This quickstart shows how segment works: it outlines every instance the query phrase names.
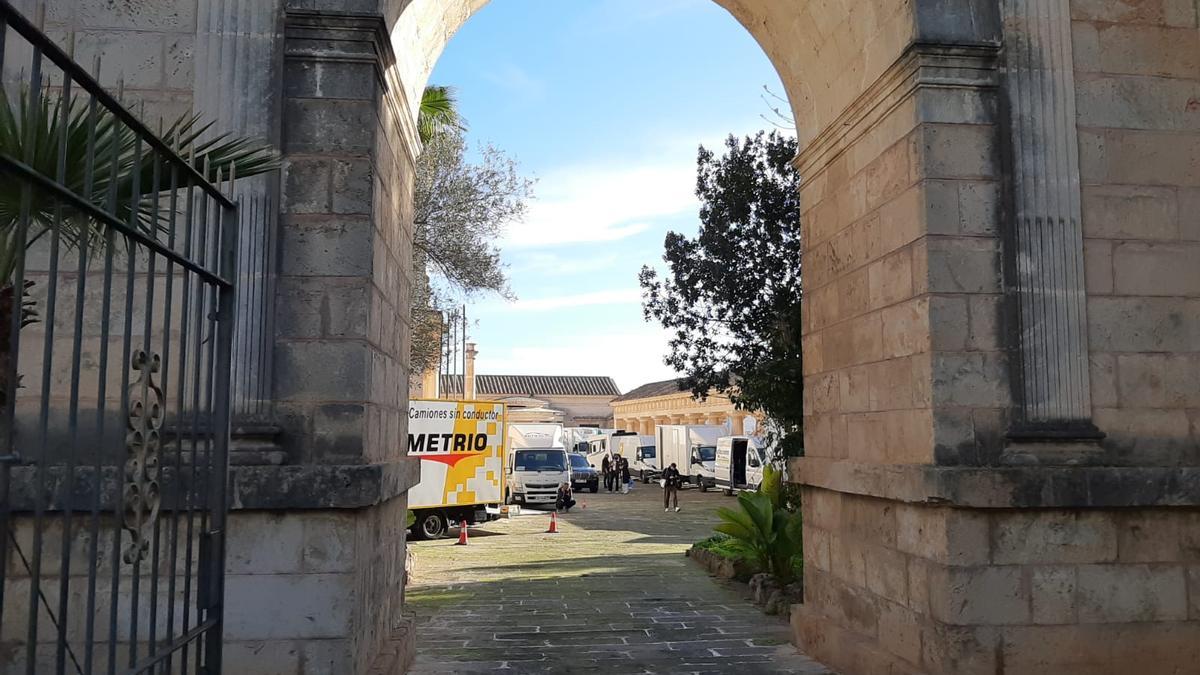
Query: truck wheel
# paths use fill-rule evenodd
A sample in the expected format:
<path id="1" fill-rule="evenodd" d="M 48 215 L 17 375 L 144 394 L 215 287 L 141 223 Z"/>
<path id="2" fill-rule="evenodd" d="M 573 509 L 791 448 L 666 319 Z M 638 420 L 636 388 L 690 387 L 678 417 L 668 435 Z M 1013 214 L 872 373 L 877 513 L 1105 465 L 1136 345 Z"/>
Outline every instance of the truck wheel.
<path id="1" fill-rule="evenodd" d="M 417 520 L 413 527 L 414 537 L 420 540 L 432 540 L 440 538 L 445 534 L 448 528 L 447 521 L 438 513 L 425 512 L 418 515 Z"/>
<path id="2" fill-rule="evenodd" d="M 708 487 L 706 482 L 701 477 L 698 482 L 700 491 L 702 492 L 706 492 Z"/>
<path id="3" fill-rule="evenodd" d="M 599 492 L 599 480 L 591 484 L 589 488 L 590 492 L 594 494 Z"/>
<path id="4" fill-rule="evenodd" d="M 724 495 L 728 497 L 729 496 L 733 496 L 734 492 L 732 489 L 726 488 L 724 491 Z"/>
<path id="5" fill-rule="evenodd" d="M 650 481 L 648 476 L 645 470 L 641 470 L 640 475 L 641 482 L 644 484 L 648 484 Z"/>

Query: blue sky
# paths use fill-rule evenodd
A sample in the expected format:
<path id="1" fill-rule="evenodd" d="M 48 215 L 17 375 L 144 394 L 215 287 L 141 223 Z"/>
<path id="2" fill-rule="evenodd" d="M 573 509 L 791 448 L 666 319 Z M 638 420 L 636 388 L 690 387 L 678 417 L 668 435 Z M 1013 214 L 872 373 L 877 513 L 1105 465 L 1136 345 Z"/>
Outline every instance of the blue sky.
<path id="1" fill-rule="evenodd" d="M 502 245 L 517 302 L 484 296 L 470 301 L 471 336 L 479 345 L 478 372 L 491 374 L 610 375 L 623 390 L 675 375 L 663 362 L 667 334 L 642 320 L 637 274 L 643 264 L 661 265 L 663 237 L 668 230 L 695 233 L 698 203 L 694 195 L 696 149 L 701 143 L 713 148 L 729 133 L 745 134 L 770 126 L 763 85 L 780 94 L 782 87 L 770 62 L 746 30 L 711 0 L 492 0 L 450 41 L 429 82 L 457 87 L 472 144 L 490 142 L 517 160 L 523 172 L 539 181 L 525 221 L 510 225 Z"/>

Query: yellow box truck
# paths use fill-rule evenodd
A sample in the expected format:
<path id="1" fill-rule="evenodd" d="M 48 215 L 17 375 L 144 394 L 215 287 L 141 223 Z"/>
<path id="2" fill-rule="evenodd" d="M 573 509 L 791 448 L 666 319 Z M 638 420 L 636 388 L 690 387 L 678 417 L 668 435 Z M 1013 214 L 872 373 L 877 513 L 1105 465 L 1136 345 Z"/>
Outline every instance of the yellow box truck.
<path id="1" fill-rule="evenodd" d="M 408 492 L 408 506 L 415 518 L 411 530 L 415 539 L 434 539 L 443 536 L 451 526 L 465 521 L 472 524 L 492 519 L 505 501 L 506 408 L 502 403 L 478 401 L 413 400 L 409 403 L 407 448 L 409 458 L 421 462 L 421 481 Z"/>

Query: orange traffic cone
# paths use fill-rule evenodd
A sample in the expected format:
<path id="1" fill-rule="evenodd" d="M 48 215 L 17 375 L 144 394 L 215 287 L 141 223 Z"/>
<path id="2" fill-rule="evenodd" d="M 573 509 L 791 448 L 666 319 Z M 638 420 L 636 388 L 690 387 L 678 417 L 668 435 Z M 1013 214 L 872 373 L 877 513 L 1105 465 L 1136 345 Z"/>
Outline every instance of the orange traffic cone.
<path id="1" fill-rule="evenodd" d="M 456 545 L 468 545 L 468 530 L 466 521 L 462 519 L 460 526 L 460 533 L 458 541 Z"/>
<path id="2" fill-rule="evenodd" d="M 557 524 L 557 512 L 551 512 L 551 518 L 549 526 L 547 533 L 558 533 Z"/>

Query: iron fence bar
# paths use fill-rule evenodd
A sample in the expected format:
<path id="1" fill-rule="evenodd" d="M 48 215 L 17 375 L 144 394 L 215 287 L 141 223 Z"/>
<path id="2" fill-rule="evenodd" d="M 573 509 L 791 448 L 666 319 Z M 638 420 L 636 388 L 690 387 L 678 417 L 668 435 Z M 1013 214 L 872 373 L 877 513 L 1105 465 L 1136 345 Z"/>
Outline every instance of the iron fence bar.
<path id="1" fill-rule="evenodd" d="M 203 537 L 205 522 L 203 508 L 192 510 L 192 499 L 198 499 L 203 492 L 199 487 L 198 471 L 199 459 L 199 410 L 201 374 L 204 370 L 203 347 L 205 295 L 201 284 L 197 284 L 195 299 L 195 366 L 192 370 L 192 417 L 190 427 L 190 436 L 192 481 L 189 485 L 188 555 L 185 561 L 185 582 L 191 582 L 192 547 L 196 510 L 199 511 L 200 522 L 199 533 Z M 193 232 L 188 247 L 195 241 L 197 256 L 203 261 L 206 248 L 206 239 L 209 226 L 209 202 L 201 196 L 199 203 L 200 210 L 198 232 Z M 185 592 L 184 630 L 188 631 L 191 619 L 191 595 Z M 182 674 L 187 675 L 189 666 L 189 645 L 185 645 L 181 659 Z M 199 646 L 195 651 L 197 675 L 199 675 Z M 200 623 L 199 600 L 197 596 L 196 609 L 197 623 Z M 199 596 L 200 586 L 197 579 L 196 591 Z M 198 561 L 197 570 L 201 567 Z"/>
<path id="2" fill-rule="evenodd" d="M 185 633 L 166 647 L 162 653 L 147 660 L 124 672 L 123 675 L 138 675 L 159 664 L 164 663 L 164 672 L 170 672 L 170 661 L 172 657 L 198 638 L 202 636 L 208 631 L 214 628 L 216 624 L 216 619 L 208 619 Z"/>
<path id="3" fill-rule="evenodd" d="M 10 336 L 6 383 L 6 408 L 5 413 L 7 424 L 5 442 L 11 444 L 15 436 L 15 412 L 20 344 L 20 332 L 23 321 L 22 311 L 25 283 L 25 249 L 30 217 L 32 191 L 29 183 L 23 183 L 19 223 L 17 229 L 18 235 L 13 249 L 16 257 L 16 265 L 12 287 Z M 40 461 L 34 465 L 37 488 L 34 515 L 34 531 L 32 561 L 28 570 L 30 581 L 28 643 L 26 647 L 27 674 L 34 675 L 36 664 L 37 625 L 39 620 L 37 594 L 40 585 L 41 539 L 41 521 L 44 516 L 44 505 L 41 496 L 44 491 L 45 472 Z M 40 101 L 41 77 L 41 53 L 35 45 L 31 65 L 31 89 L 29 99 L 29 113 L 32 118 Z M 25 146 L 26 159 L 32 160 L 34 130 L 29 128 Z"/>
<path id="4" fill-rule="evenodd" d="M 162 518 L 160 513 L 154 518 L 152 541 L 150 611 L 147 644 L 150 656 L 157 654 L 157 638 L 161 525 Z M 152 255 L 148 273 L 146 335 L 144 339 L 144 351 L 149 352 L 153 310 L 154 306 L 153 297 L 157 283 L 155 276 L 155 263 Z M 166 386 L 165 370 L 170 354 L 170 314 L 164 308 L 163 331 L 163 346 L 161 355 L 159 387 Z M 160 213 L 161 163 L 156 152 L 154 158 L 153 183 L 153 211 L 156 215 Z M 161 438 L 155 429 L 155 453 L 161 448 Z M 169 285 L 163 299 L 169 306 Z M 161 502 L 161 492 L 155 496 Z M 157 465 L 156 471 L 161 471 L 161 465 Z M 154 401 L 159 397 L 156 391 Z M 165 421 L 165 407 L 162 411 Z"/>
<path id="5" fill-rule="evenodd" d="M 49 405 L 57 306 L 58 273 L 62 219 L 62 202 L 55 201 L 54 226 L 51 231 L 49 280 L 46 303 L 46 326 L 44 338 L 40 436 L 42 440 L 42 457 L 49 457 L 50 445 L 48 437 L 50 403 Z M 57 625 L 56 673 L 63 675 L 66 667 L 67 618 L 69 609 L 69 575 L 71 555 L 70 536 L 70 496 L 73 492 L 76 454 L 69 451 L 68 458 L 65 494 L 68 498 L 63 520 L 63 547 L 60 554 L 61 560 L 59 590 L 59 609 Z M 56 164 L 56 181 L 65 181 L 68 111 L 71 105 L 71 80 L 66 78 L 60 92 L 60 124 L 59 155 Z"/>
<path id="6" fill-rule="evenodd" d="M 128 427 L 132 411 L 130 384 L 133 353 L 133 320 L 135 287 L 137 272 L 137 251 L 135 242 L 126 235 L 126 259 L 125 328 L 122 341 L 121 418 Z M 137 661 L 137 638 L 139 617 L 138 610 L 141 562 L 139 542 L 131 535 L 129 552 L 133 557 L 129 616 L 130 620 L 129 661 L 130 668 Z M 130 199 L 129 227 L 135 230 L 138 216 L 138 206 L 141 199 L 142 139 L 140 135 L 134 140 L 134 167 L 130 174 L 133 182 Z M 140 507 L 134 520 L 135 527 L 140 526 Z M 117 519 L 119 529 L 123 524 L 123 515 Z"/>
<path id="7" fill-rule="evenodd" d="M 190 340 L 189 324 L 191 316 L 192 277 L 185 270 L 183 277 L 180 342 L 180 375 L 177 380 L 175 435 L 176 447 L 176 475 L 182 475 L 182 463 L 183 453 L 187 370 Z M 180 481 L 178 489 L 183 491 L 185 511 L 187 518 L 187 527 L 185 535 L 185 560 L 183 607 L 183 630 L 187 633 L 191 590 L 190 562 L 193 549 L 192 502 L 192 486 L 195 480 L 194 455 L 193 450 L 192 479 L 185 491 Z M 185 190 L 186 209 L 184 223 L 184 238 L 185 255 L 190 256 L 194 231 L 195 200 L 193 188 L 189 185 Z M 174 517 L 176 535 L 178 533 L 179 507 L 177 501 Z M 169 619 L 173 627 L 175 613 L 173 606 Z M 172 665 L 172 656 L 168 656 L 167 667 L 168 673 Z M 176 574 L 174 565 L 171 574 Z M 183 659 L 186 664 L 186 650 Z"/>
<path id="8" fill-rule="evenodd" d="M 91 673 L 95 632 L 95 605 L 98 575 L 97 565 L 93 563 L 99 558 L 100 493 L 103 447 L 102 434 L 95 447 L 94 481 L 92 488 L 93 497 L 89 522 L 89 560 L 93 562 L 88 567 L 88 584 L 84 646 L 85 652 L 84 662 L 85 672 Z M 72 414 L 77 417 L 79 380 L 82 351 L 84 316 L 83 300 L 87 281 L 87 262 L 90 255 L 88 248 L 90 234 L 82 240 L 80 247 L 76 296 L 75 331 L 75 341 L 73 349 L 72 396 Z M 97 104 L 94 96 L 89 96 L 87 143 L 84 190 L 90 194 L 94 184 L 95 160 L 94 152 L 97 117 Z M 77 448 L 82 443 L 77 421 L 72 437 Z M 99 56 L 94 63 L 95 70 L 99 71 Z"/>
<path id="9" fill-rule="evenodd" d="M 214 478 L 214 460 L 215 436 L 213 408 L 218 326 L 216 322 L 218 290 L 215 286 L 201 287 L 205 297 L 204 328 L 207 333 L 206 364 L 202 371 L 206 380 L 203 390 L 204 420 L 207 426 L 202 437 L 205 452 L 203 456 L 205 466 L 201 474 L 200 494 L 209 496 L 209 501 L 200 513 L 200 538 L 207 545 L 201 548 L 202 555 L 197 567 L 199 578 L 197 605 L 197 622 L 208 618 L 212 609 L 214 574 L 219 576 L 219 572 L 213 568 L 212 562 L 215 556 L 213 548 L 220 541 L 212 529 L 211 519 L 216 509 L 211 500 Z M 205 261 L 216 260 L 220 245 L 221 230 L 220 225 L 224 209 L 218 204 L 214 204 L 212 217 L 214 225 L 212 240 L 201 247 Z M 202 646 L 198 644 L 195 653 L 195 666 L 197 675 L 203 674 L 207 675 L 205 665 L 212 644 L 206 640 Z M 205 594 L 203 600 L 198 596 L 201 588 Z M 207 241 L 208 228 L 203 233 Z M 197 409 L 202 404 L 197 399 Z"/>
<path id="10" fill-rule="evenodd" d="M 152 237 L 148 237 L 136 228 L 122 222 L 84 198 L 79 196 L 33 169 L 24 162 L 16 160 L 0 152 L 0 167 L 20 175 L 21 178 L 34 183 L 40 188 L 53 193 L 59 198 L 70 202 L 76 207 L 88 212 L 88 215 L 102 221 L 106 226 L 114 229 L 127 238 L 159 255 L 172 259 L 177 264 L 202 277 L 206 282 L 224 286 L 234 283 L 221 275 L 217 274 L 169 249 Z"/>
<path id="11" fill-rule="evenodd" d="M 8 439 L 0 439 L 0 632 L 2 632 L 7 582 L 8 548 L 8 537 L 3 534 L 9 532 L 9 498 L 11 479 L 11 466 L 18 458 Z M 7 24 L 0 20 L 0 73 L 4 73 L 7 33 Z M 7 435 L 9 428 L 6 420 L 0 419 L 0 431 Z M 0 411 L 0 418 L 6 415 L 5 411 Z M 7 329 L 3 325 L 0 330 Z"/>
<path id="12" fill-rule="evenodd" d="M 105 259 L 104 263 L 100 341 L 100 355 L 98 369 L 97 438 L 103 439 L 106 425 L 109 352 L 109 341 L 111 320 L 115 241 L 115 229 L 108 227 L 104 231 Z M 107 646 L 108 668 L 110 675 L 114 673 L 116 658 L 116 642 L 115 629 L 118 612 L 117 582 L 113 580 L 110 585 L 109 637 Z M 109 211 L 115 211 L 117 199 L 116 177 L 118 173 L 118 158 L 115 152 L 110 162 L 109 195 Z M 111 564 L 113 578 L 119 573 L 120 528 L 113 531 Z M 102 447 L 98 447 L 96 453 L 96 463 L 97 489 L 103 462 Z M 99 488 L 95 492 L 95 509 L 99 509 Z M 114 508 L 113 519 L 118 518 Z M 98 530 L 94 536 L 98 539 L 100 535 Z M 98 517 L 95 525 L 99 528 Z M 89 661 L 91 656 L 89 647 Z"/>
<path id="13" fill-rule="evenodd" d="M 141 120 L 127 109 L 88 73 L 32 23 L 13 7 L 9 0 L 0 0 L 0 13 L 4 21 L 33 45 L 64 72 L 64 78 L 73 79 L 84 90 L 95 96 L 106 109 L 137 135 L 176 164 L 213 199 L 226 206 L 232 206 L 233 202 L 210 182 L 207 175 L 203 175 L 154 134 Z"/>
<path id="14" fill-rule="evenodd" d="M 214 419 L 212 423 L 213 446 L 209 454 L 211 464 L 212 488 L 210 499 L 212 518 L 211 531 L 215 534 L 209 563 L 211 571 L 212 587 L 209 591 L 217 605 L 208 609 L 208 616 L 216 622 L 205 638 L 208 673 L 222 673 L 223 611 L 227 489 L 228 477 L 228 455 L 231 426 L 231 410 L 230 391 L 232 346 L 235 326 L 236 287 L 217 287 L 212 290 L 218 296 L 216 345 Z M 237 206 L 222 208 L 218 268 L 225 275 L 233 275 L 237 268 Z M 229 178 L 230 191 L 236 176 L 231 172 Z"/>

